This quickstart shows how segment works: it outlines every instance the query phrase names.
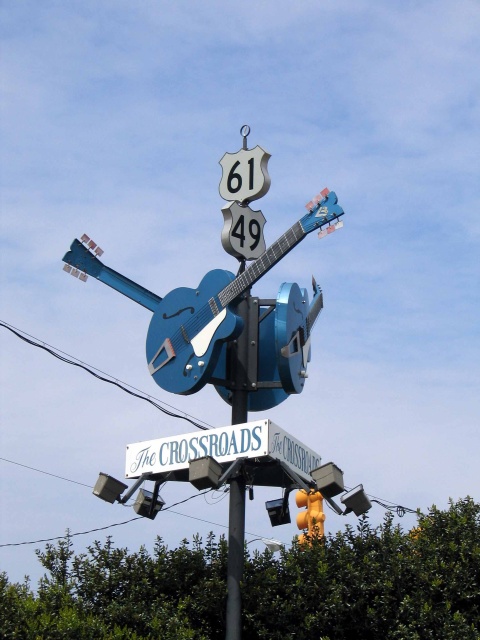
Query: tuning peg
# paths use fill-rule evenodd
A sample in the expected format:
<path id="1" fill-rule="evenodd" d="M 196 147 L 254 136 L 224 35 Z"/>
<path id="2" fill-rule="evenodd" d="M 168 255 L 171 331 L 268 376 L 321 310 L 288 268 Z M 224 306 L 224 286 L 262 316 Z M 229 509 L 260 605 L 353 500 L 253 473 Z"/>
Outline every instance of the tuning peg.
<path id="1" fill-rule="evenodd" d="M 334 232 L 335 231 L 335 227 L 334 225 L 330 225 L 327 227 L 322 229 L 318 234 L 318 236 L 320 239 Z"/>
<path id="2" fill-rule="evenodd" d="M 324 188 L 323 190 L 316 195 L 313 199 L 314 204 L 317 204 L 327 197 L 330 192 L 328 188 Z"/>
<path id="3" fill-rule="evenodd" d="M 82 272 L 78 269 L 67 263 L 65 263 L 63 267 L 63 270 L 75 277 L 79 278 L 80 281 L 86 282 L 88 278 L 87 274 L 84 272 Z"/>
<path id="4" fill-rule="evenodd" d="M 327 197 L 330 192 L 330 190 L 326 187 L 320 192 L 309 202 L 305 205 L 306 209 L 310 212 L 314 207 L 317 204 Z"/>
<path id="5" fill-rule="evenodd" d="M 94 252 L 96 256 L 101 256 L 104 252 L 87 234 L 83 234 L 81 238 L 81 242 L 85 244 L 86 244 L 87 248 L 93 252 Z"/>
<path id="6" fill-rule="evenodd" d="M 320 239 L 324 237 L 329 234 L 333 233 L 335 230 L 343 228 L 344 224 L 343 221 L 338 220 L 335 224 L 330 225 L 327 227 L 322 229 L 318 234 L 318 236 Z"/>

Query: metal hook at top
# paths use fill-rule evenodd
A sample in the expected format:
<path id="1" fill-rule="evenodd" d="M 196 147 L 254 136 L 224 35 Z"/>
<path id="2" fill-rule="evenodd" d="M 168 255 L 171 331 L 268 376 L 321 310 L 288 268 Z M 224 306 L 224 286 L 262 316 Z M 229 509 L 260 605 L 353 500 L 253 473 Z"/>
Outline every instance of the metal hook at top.
<path id="1" fill-rule="evenodd" d="M 247 151 L 247 138 L 250 133 L 250 126 L 248 125 L 243 125 L 240 130 L 240 132 L 243 138 L 243 149 Z"/>

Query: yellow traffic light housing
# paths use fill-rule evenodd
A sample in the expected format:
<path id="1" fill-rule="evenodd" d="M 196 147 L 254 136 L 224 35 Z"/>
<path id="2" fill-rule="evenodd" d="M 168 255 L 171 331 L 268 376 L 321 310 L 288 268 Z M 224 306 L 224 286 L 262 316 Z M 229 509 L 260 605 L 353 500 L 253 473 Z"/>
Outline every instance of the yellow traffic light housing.
<path id="1" fill-rule="evenodd" d="M 302 534 L 298 536 L 299 545 L 310 544 L 313 537 L 324 537 L 324 527 L 325 515 L 323 511 L 323 497 L 321 493 L 317 491 L 308 491 L 302 489 L 296 492 L 296 504 L 298 508 L 306 507 L 306 509 L 297 514 L 296 521 L 298 529 L 307 530 L 308 534 Z"/>

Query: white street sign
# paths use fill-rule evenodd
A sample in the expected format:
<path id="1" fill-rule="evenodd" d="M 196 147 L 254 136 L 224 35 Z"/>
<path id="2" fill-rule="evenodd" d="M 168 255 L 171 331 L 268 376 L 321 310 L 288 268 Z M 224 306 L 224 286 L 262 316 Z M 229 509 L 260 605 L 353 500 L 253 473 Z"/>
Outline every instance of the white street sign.
<path id="1" fill-rule="evenodd" d="M 241 206 L 236 202 L 232 202 L 222 208 L 222 213 L 224 217 L 224 225 L 221 236 L 222 244 L 225 251 L 235 257 L 250 260 L 256 259 L 262 255 L 266 249 L 265 240 L 263 234 L 263 228 L 266 221 L 260 209 L 256 211 L 247 206 Z"/>
<path id="2" fill-rule="evenodd" d="M 252 149 L 242 149 L 234 154 L 226 153 L 219 162 L 222 168 L 222 178 L 219 187 L 220 196 L 227 201 L 249 202 L 260 198 L 268 192 L 271 182 L 266 166 L 271 155 L 258 145 Z"/>
<path id="3" fill-rule="evenodd" d="M 274 460 L 282 461 L 299 476 L 308 482 L 312 480 L 309 472 L 321 465 L 320 455 L 290 435 L 271 421 L 267 419 L 226 427 L 212 429 L 202 433 L 196 432 L 181 435 L 129 444 L 126 450 L 126 478 L 137 478 L 146 473 L 159 474 L 188 470 L 190 460 L 212 455 L 224 467 L 238 458 L 246 457 L 248 461 L 265 465 L 267 481 L 261 484 L 268 484 L 268 477 L 271 467 L 268 463 Z M 176 480 L 185 479 L 179 475 Z M 271 486 L 277 486 L 274 480 Z"/>

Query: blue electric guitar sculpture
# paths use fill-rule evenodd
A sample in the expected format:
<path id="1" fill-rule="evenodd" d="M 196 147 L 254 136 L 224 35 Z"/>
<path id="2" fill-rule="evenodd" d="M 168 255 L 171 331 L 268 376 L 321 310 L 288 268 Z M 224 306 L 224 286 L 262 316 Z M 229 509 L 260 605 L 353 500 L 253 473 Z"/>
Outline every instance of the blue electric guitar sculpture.
<path id="1" fill-rule="evenodd" d="M 311 232 L 339 218 L 345 211 L 339 206 L 336 194 L 325 189 L 318 201 L 312 201 L 310 210 L 242 273 L 235 278 L 229 271 L 217 270 L 209 272 L 200 283 L 197 289 L 181 288 L 175 289 L 162 299 L 155 311 L 148 330 L 146 345 L 146 353 L 149 370 L 156 383 L 169 392 L 187 395 L 198 391 L 209 381 L 218 359 L 223 343 L 238 336 L 242 329 L 242 321 L 234 312 L 235 301 Z"/>
<path id="2" fill-rule="evenodd" d="M 302 392 L 307 374 L 307 365 L 310 358 L 310 337 L 313 326 L 323 306 L 323 293 L 313 277 L 312 279 L 314 296 L 309 307 L 304 291 L 300 290 L 297 284 L 286 284 L 282 286 L 277 299 L 275 333 L 277 364 L 282 387 L 288 394 Z"/>
<path id="3" fill-rule="evenodd" d="M 187 395 L 198 391 L 210 380 L 224 342 L 235 338 L 242 330 L 242 321 L 234 312 L 235 303 L 258 279 L 278 262 L 309 233 L 339 218 L 345 212 L 337 203 L 337 195 L 325 188 L 318 197 L 307 205 L 308 212 L 238 276 L 226 270 L 213 270 L 203 278 L 197 289 L 181 288 L 175 289 L 163 298 L 151 292 L 106 266 L 91 251 L 96 245 L 87 238 L 85 247 L 79 240 L 75 240 L 63 259 L 67 271 L 84 279 L 88 273 L 153 312 L 153 316 L 147 333 L 146 354 L 149 370 L 156 383 L 165 390 L 174 393 Z"/>

